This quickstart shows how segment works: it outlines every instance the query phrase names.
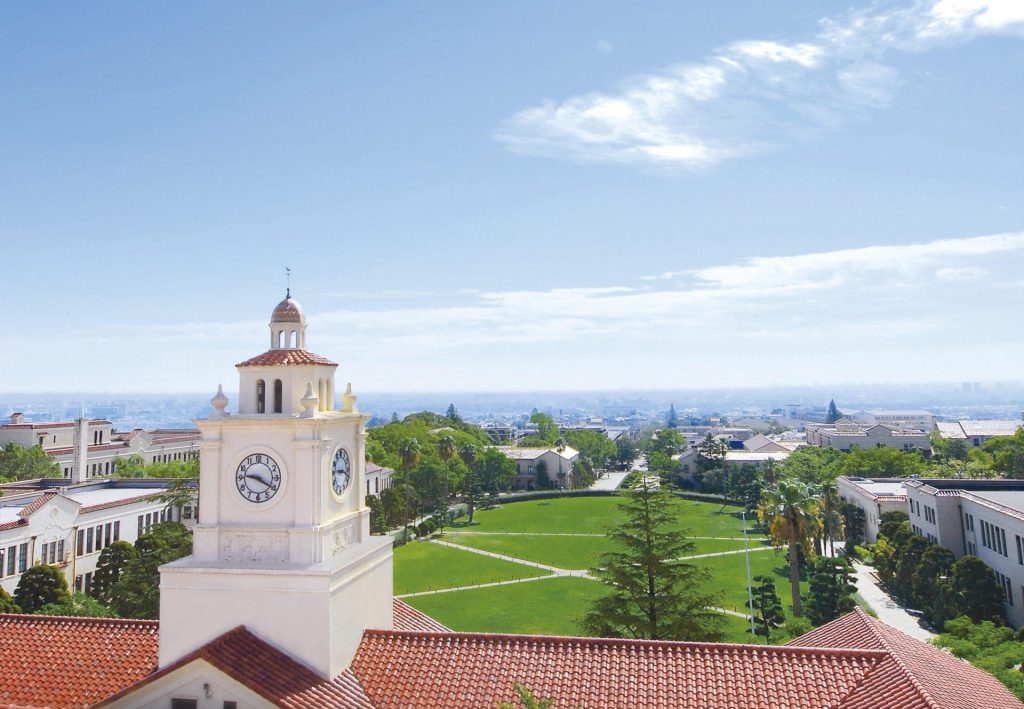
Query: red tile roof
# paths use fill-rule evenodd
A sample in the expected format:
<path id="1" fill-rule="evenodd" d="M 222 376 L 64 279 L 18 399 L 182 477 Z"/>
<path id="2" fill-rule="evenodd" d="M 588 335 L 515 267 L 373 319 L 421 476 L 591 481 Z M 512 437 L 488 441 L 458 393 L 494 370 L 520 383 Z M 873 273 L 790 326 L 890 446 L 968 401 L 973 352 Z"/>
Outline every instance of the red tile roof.
<path id="1" fill-rule="evenodd" d="M 236 367 L 257 366 L 304 365 L 338 366 L 337 364 L 321 356 L 304 349 L 273 349 L 237 364 Z"/>
<path id="2" fill-rule="evenodd" d="M 0 614 L 0 703 L 39 707 L 72 708 L 88 706 L 152 673 L 157 667 L 158 641 L 158 621 Z"/>
<path id="3" fill-rule="evenodd" d="M 450 628 L 446 627 L 427 615 L 396 598 L 393 601 L 393 626 L 395 630 L 438 632 L 452 632 Z"/>
<path id="4" fill-rule="evenodd" d="M 140 687 L 200 659 L 205 661 L 255 692 L 274 705 L 291 709 L 319 709 L 323 707 L 343 707 L 347 709 L 374 709 L 351 672 L 344 672 L 335 678 L 325 679 L 312 670 L 248 631 L 245 627 L 239 626 L 132 686 L 126 688 L 96 706 L 102 706 L 131 693 Z"/>
<path id="5" fill-rule="evenodd" d="M 847 709 L 887 706 L 911 707 L 942 707 L 946 709 L 976 709 L 983 706 L 1005 709 L 1024 705 L 993 676 L 938 648 L 922 642 L 870 616 L 859 608 L 850 613 L 791 641 L 787 645 L 807 647 L 880 649 L 887 652 L 891 660 L 870 674 L 864 684 L 838 706 Z"/>
<path id="6" fill-rule="evenodd" d="M 538 697 L 555 697 L 558 706 L 598 709 L 643 707 L 775 709 L 779 707 L 835 707 L 889 656 L 883 651 L 790 648 L 786 647 L 465 633 L 438 633 L 367 630 L 351 667 L 377 709 L 447 707 L 478 708 L 514 700 L 513 681 L 523 681 Z"/>
<path id="7" fill-rule="evenodd" d="M 58 492 L 57 490 L 45 490 L 38 498 L 21 509 L 17 516 L 27 520 L 30 516 L 48 503 Z"/>

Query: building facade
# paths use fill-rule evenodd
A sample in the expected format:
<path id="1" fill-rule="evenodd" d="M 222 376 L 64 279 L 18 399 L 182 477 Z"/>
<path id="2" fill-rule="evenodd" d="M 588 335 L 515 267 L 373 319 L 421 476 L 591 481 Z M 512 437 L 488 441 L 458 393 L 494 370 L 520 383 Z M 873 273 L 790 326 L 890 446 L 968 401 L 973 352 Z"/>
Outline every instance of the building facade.
<path id="1" fill-rule="evenodd" d="M 805 426 L 806 440 L 809 445 L 847 451 L 855 447 L 863 449 L 885 447 L 905 451 L 919 451 L 925 455 L 931 455 L 931 439 L 929 433 L 921 429 L 900 427 L 887 423 L 876 423 L 868 424 L 850 419 L 843 419 L 833 424 L 821 424 L 808 422 Z"/>
<path id="2" fill-rule="evenodd" d="M 178 511 L 170 508 L 159 497 L 167 491 L 167 481 L 152 479 L 124 479 L 111 481 L 95 481 L 69 486 L 61 480 L 30 481 L 0 486 L 0 569 L 0 587 L 13 594 L 24 571 L 38 563 L 55 565 L 62 569 L 71 589 L 88 593 L 100 552 L 115 541 L 121 540 L 133 543 L 154 524 L 169 520 L 182 521 Z M 37 487 L 35 491 L 25 491 L 30 487 Z"/>
<path id="3" fill-rule="evenodd" d="M 883 514 L 890 512 L 908 512 L 908 499 L 904 485 L 907 479 L 872 479 L 842 476 L 836 479 L 840 495 L 845 502 L 857 506 L 864 512 L 865 524 L 865 539 L 867 543 L 877 542 L 880 519 Z"/>
<path id="4" fill-rule="evenodd" d="M 550 483 L 557 488 L 571 489 L 575 481 L 574 468 L 580 452 L 567 446 L 560 449 L 555 447 L 547 448 L 531 448 L 497 447 L 500 451 L 516 463 L 516 474 L 513 480 L 513 488 L 520 490 L 533 489 L 537 487 L 538 468 L 545 467 Z"/>

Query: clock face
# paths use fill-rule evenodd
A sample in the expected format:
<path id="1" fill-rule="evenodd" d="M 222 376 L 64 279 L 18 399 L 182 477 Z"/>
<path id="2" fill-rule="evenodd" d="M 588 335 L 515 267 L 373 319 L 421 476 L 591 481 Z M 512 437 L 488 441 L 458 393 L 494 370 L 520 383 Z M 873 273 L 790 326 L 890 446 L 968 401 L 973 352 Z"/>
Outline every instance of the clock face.
<path id="1" fill-rule="evenodd" d="M 339 448 L 333 459 L 331 481 L 334 492 L 340 495 L 349 485 L 351 478 L 350 460 L 347 451 L 343 448 Z"/>
<path id="2" fill-rule="evenodd" d="M 282 480 L 282 475 L 278 464 L 271 456 L 261 453 L 256 453 L 248 456 L 240 463 L 236 471 L 236 486 L 240 494 L 250 502 L 259 503 L 267 502 L 279 491 Z"/>

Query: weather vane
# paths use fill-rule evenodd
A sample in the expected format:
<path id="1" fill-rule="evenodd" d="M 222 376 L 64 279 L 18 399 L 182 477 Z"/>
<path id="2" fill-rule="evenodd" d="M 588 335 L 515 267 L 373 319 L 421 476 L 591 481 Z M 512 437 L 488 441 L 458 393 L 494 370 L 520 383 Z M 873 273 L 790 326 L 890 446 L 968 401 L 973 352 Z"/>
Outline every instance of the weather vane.
<path id="1" fill-rule="evenodd" d="M 285 270 L 286 274 L 286 282 L 287 286 L 286 291 L 286 297 L 290 297 L 290 287 L 291 267 L 286 266 Z"/>

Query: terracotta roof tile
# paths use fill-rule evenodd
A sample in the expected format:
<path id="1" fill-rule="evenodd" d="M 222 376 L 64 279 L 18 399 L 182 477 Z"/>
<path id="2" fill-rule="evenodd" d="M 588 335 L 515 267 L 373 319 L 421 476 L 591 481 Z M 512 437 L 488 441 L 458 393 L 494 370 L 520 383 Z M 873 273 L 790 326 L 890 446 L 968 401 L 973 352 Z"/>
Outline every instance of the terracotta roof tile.
<path id="1" fill-rule="evenodd" d="M 861 684 L 870 671 L 889 658 L 885 651 L 645 641 L 585 638 L 368 630 L 351 666 L 376 708 L 481 707 L 514 700 L 513 681 L 522 681 L 539 697 L 554 697 L 559 706 L 584 706 L 588 709 L 647 707 L 775 709 L 779 707 L 834 707 Z"/>
<path id="2" fill-rule="evenodd" d="M 353 673 L 346 671 L 333 678 L 325 679 L 311 669 L 250 632 L 244 626 L 239 626 L 157 672 L 126 688 L 97 705 L 102 706 L 121 698 L 149 683 L 197 660 L 203 660 L 247 687 L 276 706 L 288 709 L 321 709 L 329 706 L 344 709 L 374 709 Z"/>
<path id="3" fill-rule="evenodd" d="M 157 667 L 158 641 L 158 623 L 154 621 L 0 614 L 0 703 L 40 707 L 67 708 L 88 706 L 152 673 Z"/>
<path id="4" fill-rule="evenodd" d="M 31 515 L 46 505 L 58 492 L 57 490 L 45 490 L 38 498 L 21 509 L 17 516 L 27 520 Z"/>
<path id="5" fill-rule="evenodd" d="M 894 662 L 868 674 L 865 684 L 838 706 L 854 708 L 874 706 L 941 707 L 945 709 L 977 709 L 981 707 L 1024 707 L 1022 703 L 994 677 L 945 651 L 920 641 L 870 616 L 858 608 L 852 612 L 791 641 L 790 646 L 833 648 L 849 647 L 885 650 Z M 891 703 L 890 698 L 895 690 L 917 695 L 916 702 Z"/>
<path id="6" fill-rule="evenodd" d="M 337 364 L 321 356 L 304 349 L 273 349 L 237 364 L 236 367 L 257 366 L 305 365 L 339 366 Z"/>
<path id="7" fill-rule="evenodd" d="M 450 628 L 446 627 L 427 615 L 396 598 L 393 601 L 393 625 L 395 630 L 412 631 L 443 632 L 452 632 Z"/>

